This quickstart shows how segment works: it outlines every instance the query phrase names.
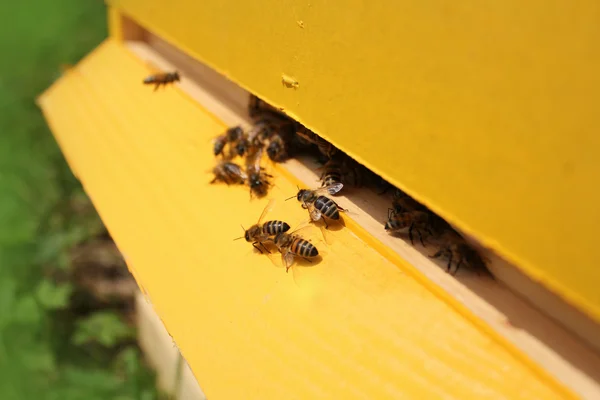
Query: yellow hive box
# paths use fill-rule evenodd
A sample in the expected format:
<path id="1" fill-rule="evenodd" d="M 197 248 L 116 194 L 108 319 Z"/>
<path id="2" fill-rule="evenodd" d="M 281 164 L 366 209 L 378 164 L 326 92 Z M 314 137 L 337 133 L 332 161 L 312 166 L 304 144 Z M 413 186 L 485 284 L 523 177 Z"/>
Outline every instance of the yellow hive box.
<path id="1" fill-rule="evenodd" d="M 112 0 L 108 3 L 185 51 L 286 112 L 465 231 L 470 233 L 574 304 L 600 320 L 600 253 L 596 252 L 595 230 L 600 224 L 600 192 L 596 184 L 600 179 L 600 116 L 600 60 L 598 53 L 600 34 L 596 0 L 560 1 L 550 6 L 544 1 L 523 2 L 511 0 L 492 5 L 475 2 L 430 2 L 368 3 L 358 0 L 335 3 L 271 0 L 249 1 L 222 0 L 165 2 L 158 0 Z M 284 85 L 285 80 L 298 84 Z"/>
<path id="2" fill-rule="evenodd" d="M 145 35 L 122 21 L 123 14 L 280 108 L 502 254 L 595 317 L 600 301 L 592 287 L 596 274 L 590 240 L 564 233 L 576 229 L 588 234 L 599 215 L 591 206 L 599 197 L 595 190 L 584 197 L 576 193 L 579 181 L 592 178 L 599 166 L 582 167 L 599 143 L 589 135 L 586 146 L 565 134 L 569 108 L 583 115 L 588 109 L 571 97 L 564 110 L 541 117 L 546 108 L 564 100 L 557 91 L 535 92 L 523 83 L 536 76 L 538 86 L 547 81 L 535 70 L 552 57 L 541 43 L 528 64 L 518 61 L 516 44 L 525 49 L 538 38 L 534 27 L 548 21 L 520 21 L 506 4 L 495 9 L 439 4 L 435 13 L 431 6 L 404 5 L 395 12 L 352 0 L 339 8 L 306 2 L 165 2 L 160 1 L 111 1 L 111 38 L 65 75 L 38 100 L 74 173 L 79 177 L 135 275 L 183 353 L 209 398 L 378 398 L 572 398 L 600 393 L 597 382 L 570 369 L 563 375 L 561 356 L 537 350 L 523 351 L 531 343 L 501 315 L 486 318 L 440 289 L 441 281 L 431 282 L 349 218 L 345 229 L 332 232 L 328 245 L 321 242 L 318 229 L 313 238 L 324 258 L 316 266 L 287 274 L 243 241 L 233 242 L 244 226 L 255 223 L 267 200 L 248 202 L 248 189 L 210 185 L 211 139 L 225 130 L 231 110 L 214 100 L 216 109 L 203 109 L 187 91 L 171 86 L 154 93 L 140 82 L 152 69 L 121 42 L 128 37 Z M 271 216 L 297 226 L 307 215 L 296 202 L 284 202 L 300 182 L 285 169 L 275 168 L 275 186 L 269 196 L 279 200 Z M 576 81 L 593 75 L 586 65 L 561 94 L 578 89 Z M 591 116 L 577 121 L 581 135 L 597 126 Z M 569 211 L 574 218 L 559 224 L 548 215 Z M 563 66 L 551 65 L 545 76 L 567 76 Z M 557 168 L 567 162 L 571 172 L 559 179 Z M 594 354 L 586 366 L 600 365 Z M 547 18 L 566 21 L 565 13 Z M 512 35 L 501 35 L 510 24 Z"/>

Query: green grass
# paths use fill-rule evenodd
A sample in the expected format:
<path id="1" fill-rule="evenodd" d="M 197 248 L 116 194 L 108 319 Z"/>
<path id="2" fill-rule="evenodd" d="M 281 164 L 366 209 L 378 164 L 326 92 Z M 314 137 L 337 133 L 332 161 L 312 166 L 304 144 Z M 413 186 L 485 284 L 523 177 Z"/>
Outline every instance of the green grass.
<path id="1" fill-rule="evenodd" d="M 23 399 L 152 399 L 157 397 L 152 373 L 146 369 L 135 346 L 124 346 L 108 353 L 106 349 L 132 334 L 114 314 L 98 313 L 87 319 L 73 320 L 66 317 L 73 288 L 71 282 L 54 279 L 69 266 L 66 254 L 69 247 L 96 233 L 102 227 L 94 213 L 78 219 L 62 206 L 82 194 L 81 188 L 70 172 L 33 99 L 42 92 L 60 75 L 60 64 L 73 64 L 99 44 L 106 36 L 106 9 L 101 0 L 34 0 L 12 1 L 0 1 L 0 374 L 0 400 Z"/>

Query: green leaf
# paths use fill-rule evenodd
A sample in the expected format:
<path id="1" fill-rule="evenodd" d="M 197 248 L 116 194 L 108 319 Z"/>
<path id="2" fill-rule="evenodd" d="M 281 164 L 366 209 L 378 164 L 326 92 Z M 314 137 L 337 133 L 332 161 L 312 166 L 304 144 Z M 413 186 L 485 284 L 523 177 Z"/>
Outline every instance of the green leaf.
<path id="1" fill-rule="evenodd" d="M 13 305 L 15 300 L 17 285 L 16 281 L 10 277 L 4 277 L 0 282 L 0 333 L 2 329 L 11 318 L 12 314 Z"/>
<path id="2" fill-rule="evenodd" d="M 74 345 L 80 345 L 88 343 L 97 343 L 105 347 L 112 347 L 124 340 L 135 337 L 135 330 L 125 324 L 115 313 L 107 311 L 102 311 L 93 314 L 87 318 L 81 320 L 77 322 L 76 330 L 72 338 Z"/>
<path id="3" fill-rule="evenodd" d="M 73 292 L 73 286 L 68 283 L 60 284 L 58 285 L 47 279 L 43 279 L 36 289 L 36 297 L 43 308 L 50 310 L 62 309 L 68 306 L 71 293 Z"/>
<path id="4" fill-rule="evenodd" d="M 133 347 L 128 347 L 119 353 L 116 357 L 114 364 L 115 369 L 118 371 L 123 371 L 125 376 L 133 376 L 137 373 L 140 368 L 140 355 L 137 349 Z"/>
<path id="5" fill-rule="evenodd" d="M 24 324 L 35 325 L 39 324 L 42 317 L 42 311 L 38 303 L 33 295 L 29 295 L 19 299 L 16 304 L 14 310 L 14 316 L 13 321 Z"/>
<path id="6" fill-rule="evenodd" d="M 56 367 L 56 360 L 49 346 L 45 345 L 45 343 L 32 343 L 30 347 L 22 351 L 19 356 L 21 363 L 31 372 L 51 373 Z"/>

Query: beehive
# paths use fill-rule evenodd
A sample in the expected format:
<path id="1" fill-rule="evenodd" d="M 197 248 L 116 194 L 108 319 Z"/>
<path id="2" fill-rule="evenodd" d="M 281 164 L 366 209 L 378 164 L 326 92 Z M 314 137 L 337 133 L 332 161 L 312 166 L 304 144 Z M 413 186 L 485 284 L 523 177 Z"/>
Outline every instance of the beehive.
<path id="1" fill-rule="evenodd" d="M 599 220 L 597 191 L 590 184 L 598 174 L 598 164 L 592 161 L 600 140 L 592 133 L 600 124 L 592 110 L 598 95 L 598 60 L 592 51 L 600 36 L 593 2 L 581 2 L 581 6 L 506 3 L 489 8 L 441 3 L 434 7 L 405 3 L 394 13 L 382 6 L 350 1 L 343 8 L 307 2 L 171 2 L 125 0 L 110 2 L 111 37 L 41 96 L 40 105 L 73 170 L 83 184 L 128 261 L 129 266 L 179 346 L 209 398 L 373 398 L 428 397 L 561 398 L 598 396 L 595 318 L 600 314 L 592 228 Z M 347 219 L 347 228 L 333 232 L 333 242 L 324 247 L 322 263 L 303 271 L 298 282 L 233 238 L 240 235 L 239 225 L 254 223 L 266 202 L 248 200 L 248 191 L 209 185 L 211 165 L 210 140 L 230 125 L 249 123 L 244 109 L 248 91 L 262 97 L 417 199 L 511 263 L 491 270 L 516 291 L 531 293 L 539 308 L 554 308 L 565 329 L 494 280 L 484 276 L 449 277 L 419 251 L 381 231 L 386 210 L 377 196 L 365 192 L 339 202 L 354 211 Z M 314 185 L 317 178 L 310 165 L 294 160 L 274 168 L 275 185 L 269 196 L 281 200 L 295 193 L 297 184 Z M 182 70 L 182 85 L 154 93 L 139 82 L 155 67 Z M 296 203 L 279 201 L 273 215 L 297 223 L 307 215 Z"/>

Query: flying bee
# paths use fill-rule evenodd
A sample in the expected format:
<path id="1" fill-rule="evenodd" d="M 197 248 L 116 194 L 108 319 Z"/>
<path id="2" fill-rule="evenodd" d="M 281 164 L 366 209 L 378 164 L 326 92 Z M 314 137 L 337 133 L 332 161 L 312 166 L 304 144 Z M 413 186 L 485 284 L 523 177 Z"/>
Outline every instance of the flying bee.
<path id="1" fill-rule="evenodd" d="M 422 232 L 427 232 L 430 236 L 434 236 L 434 216 L 430 213 L 422 211 L 405 211 L 397 212 L 396 210 L 390 209 L 388 213 L 388 219 L 385 225 L 385 230 L 390 233 L 396 233 L 404 229 L 408 228 L 408 232 L 410 241 L 414 246 L 413 231 L 417 232 L 421 244 L 425 247 Z"/>
<path id="2" fill-rule="evenodd" d="M 340 220 L 340 211 L 343 212 L 348 211 L 341 207 L 334 201 L 322 193 L 328 193 L 330 194 L 339 192 L 344 185 L 340 183 L 328 185 L 315 190 L 304 189 L 300 189 L 295 197 L 299 201 L 301 202 L 303 208 L 308 210 L 312 221 L 316 222 L 322 219 L 325 224 L 325 228 L 329 228 L 326 219 L 336 220 Z"/>
<path id="3" fill-rule="evenodd" d="M 316 145 L 321 153 L 326 156 L 330 159 L 338 152 L 337 148 L 313 132 L 302 126 L 299 126 L 296 131 L 296 134 L 301 137 L 305 140 L 312 143 Z"/>
<path id="4" fill-rule="evenodd" d="M 236 240 L 244 238 L 247 242 L 251 242 L 254 248 L 255 248 L 262 254 L 263 250 L 270 253 L 264 244 L 269 241 L 273 241 L 273 237 L 279 234 L 287 232 L 291 227 L 286 222 L 278 220 L 272 220 L 268 221 L 263 224 L 261 223 L 265 216 L 272 208 L 276 200 L 271 199 L 265 207 L 256 223 L 246 230 L 242 227 L 245 231 L 244 236 L 234 240 Z"/>
<path id="5" fill-rule="evenodd" d="M 309 241 L 303 238 L 299 235 L 294 233 L 300 229 L 296 229 L 291 233 L 280 233 L 275 236 L 274 241 L 275 245 L 281 254 L 283 263 L 286 268 L 286 273 L 293 264 L 295 257 L 300 257 L 309 262 L 319 255 L 318 249 Z"/>
<path id="6" fill-rule="evenodd" d="M 216 137 L 214 141 L 213 150 L 214 155 L 217 156 L 223 153 L 226 145 L 229 144 L 230 146 L 230 152 L 229 157 L 233 159 L 233 149 L 237 142 L 239 142 L 244 135 L 243 129 L 239 126 L 229 127 L 226 132 Z"/>
<path id="7" fill-rule="evenodd" d="M 470 246 L 462 236 L 453 230 L 446 230 L 442 235 L 440 239 L 441 247 L 437 252 L 429 257 L 432 258 L 443 258 L 448 260 L 446 271 L 452 275 L 455 275 L 460 267 L 464 265 L 472 269 L 480 270 L 486 268 L 486 263 L 484 259 L 475 249 Z M 451 272 L 451 268 L 454 261 L 455 267 L 454 272 Z"/>
<path id="8" fill-rule="evenodd" d="M 155 84 L 154 91 L 156 91 L 161 85 L 165 86 L 170 83 L 176 82 L 180 82 L 180 75 L 176 70 L 175 72 L 161 73 L 156 74 L 146 77 L 143 81 L 144 84 Z"/>
<path id="9" fill-rule="evenodd" d="M 210 183 L 214 183 L 218 181 L 224 182 L 228 185 L 233 184 L 244 184 L 247 178 L 247 175 L 238 164 L 228 161 L 222 161 L 213 168 L 214 179 Z"/>

